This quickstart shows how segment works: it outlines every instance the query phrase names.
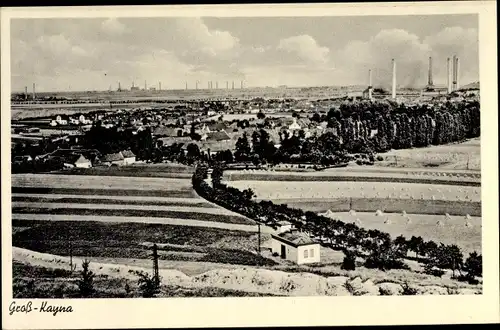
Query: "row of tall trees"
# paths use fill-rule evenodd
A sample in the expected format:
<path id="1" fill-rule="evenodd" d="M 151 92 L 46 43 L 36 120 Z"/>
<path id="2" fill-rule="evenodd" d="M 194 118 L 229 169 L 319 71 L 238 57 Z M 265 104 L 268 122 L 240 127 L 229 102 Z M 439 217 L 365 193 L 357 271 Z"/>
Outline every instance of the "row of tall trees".
<path id="1" fill-rule="evenodd" d="M 469 138 L 478 137 L 480 133 L 480 105 L 478 101 L 461 101 L 463 102 L 447 103 L 432 106 L 426 104 L 409 106 L 404 104 L 397 104 L 390 102 L 351 102 L 342 104 L 338 109 L 334 108 L 329 111 L 326 117 L 328 124 L 341 138 L 343 146 L 350 152 L 359 152 L 352 142 L 358 140 L 365 141 L 372 140 L 374 151 L 382 152 L 392 148 L 397 149 L 437 145 L 460 141 Z M 317 121 L 318 116 L 314 116 Z"/>

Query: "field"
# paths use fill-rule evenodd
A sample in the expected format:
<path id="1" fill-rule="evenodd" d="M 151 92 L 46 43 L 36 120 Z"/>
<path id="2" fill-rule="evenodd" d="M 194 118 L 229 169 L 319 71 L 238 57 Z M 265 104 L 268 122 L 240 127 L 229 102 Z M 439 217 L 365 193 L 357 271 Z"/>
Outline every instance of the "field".
<path id="1" fill-rule="evenodd" d="M 60 171 L 58 174 L 83 175 L 97 176 L 101 175 L 108 176 L 141 177 L 153 177 L 176 178 L 190 179 L 194 170 L 192 167 L 179 164 L 164 163 L 154 164 L 136 163 L 132 165 L 119 167 L 103 167 L 81 168 L 73 168 Z"/>
<path id="2" fill-rule="evenodd" d="M 12 175 L 12 218 L 17 220 L 28 221 L 32 219 L 39 219 L 55 221 L 97 221 L 108 222 L 150 222 L 160 224 L 203 226 L 231 229 L 235 228 L 250 231 L 256 230 L 253 221 L 208 202 L 198 197 L 191 187 L 190 179 L 174 178 L 140 177 L 140 167 L 132 167 L 135 176 L 123 177 L 124 176 L 43 174 L 28 174 Z M 148 170 L 146 175 L 154 171 Z M 113 167 L 109 171 L 116 171 Z M 98 174 L 107 174 L 102 171 Z M 184 167 L 179 170 L 185 171 Z"/>
<path id="3" fill-rule="evenodd" d="M 389 233 L 392 237 L 396 237 L 401 234 L 408 238 L 414 235 L 423 237 L 428 240 L 432 240 L 446 244 L 456 244 L 461 247 L 465 255 L 474 251 L 481 253 L 481 234 L 482 226 L 480 217 L 473 217 L 467 218 L 463 216 L 453 216 L 447 217 L 443 215 L 439 216 L 416 214 L 408 214 L 404 216 L 401 214 L 389 213 L 378 216 L 373 213 L 357 212 L 353 216 L 347 212 L 334 212 L 330 216 L 333 218 L 338 218 L 345 222 L 352 222 L 366 229 L 377 229 Z"/>
<path id="4" fill-rule="evenodd" d="M 385 161 L 374 163 L 378 166 L 405 167 L 427 167 L 447 169 L 460 169 L 481 170 L 480 143 L 480 138 L 476 138 L 465 142 L 461 143 L 420 148 L 399 150 L 392 150 L 389 152 L 381 154 Z"/>
<path id="5" fill-rule="evenodd" d="M 481 192 L 479 187 L 445 185 L 437 184 L 432 185 L 419 183 L 357 182 L 348 182 L 342 181 L 334 182 L 316 181 L 312 182 L 304 181 L 289 181 L 285 184 L 281 181 L 258 181 L 243 180 L 239 181 L 230 181 L 231 186 L 240 189 L 244 189 L 251 188 L 256 194 L 258 199 L 321 199 L 344 198 L 379 198 L 412 199 L 456 201 L 480 202 L 481 198 Z"/>

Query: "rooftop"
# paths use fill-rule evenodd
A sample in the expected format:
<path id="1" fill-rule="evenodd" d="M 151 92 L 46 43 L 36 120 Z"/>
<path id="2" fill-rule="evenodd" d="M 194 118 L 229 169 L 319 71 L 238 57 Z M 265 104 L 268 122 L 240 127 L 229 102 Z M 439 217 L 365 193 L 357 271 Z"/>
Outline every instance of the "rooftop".
<path id="1" fill-rule="evenodd" d="M 279 240 L 283 240 L 286 242 L 291 243 L 291 245 L 298 246 L 314 244 L 317 244 L 317 242 L 313 240 L 310 236 L 302 232 L 301 232 L 294 230 L 290 230 L 292 231 L 287 231 L 279 234 L 277 235 L 271 235 L 275 238 Z"/>

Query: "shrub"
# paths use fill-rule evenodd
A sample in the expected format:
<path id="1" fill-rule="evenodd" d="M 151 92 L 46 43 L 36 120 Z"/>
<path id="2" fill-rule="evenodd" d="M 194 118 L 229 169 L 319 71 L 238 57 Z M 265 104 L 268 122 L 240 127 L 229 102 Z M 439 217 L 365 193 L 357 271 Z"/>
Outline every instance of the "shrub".
<path id="1" fill-rule="evenodd" d="M 83 297 L 90 297 L 95 292 L 93 284 L 93 280 L 95 275 L 89 268 L 90 261 L 89 261 L 85 259 L 82 264 L 82 268 L 81 279 L 79 279 L 77 283 L 79 288 L 80 294 Z"/>
<path id="2" fill-rule="evenodd" d="M 370 162 L 374 162 L 375 160 L 374 155 L 371 155 L 370 153 L 369 158 Z"/>
<path id="3" fill-rule="evenodd" d="M 416 295 L 418 293 L 417 289 L 414 288 L 410 286 L 409 285 L 408 283 L 404 283 L 402 284 L 403 292 L 402 290 L 402 295 Z"/>
<path id="4" fill-rule="evenodd" d="M 392 295 L 390 291 L 386 289 L 382 288 L 384 287 L 379 287 L 379 294 L 382 296 L 388 296 Z"/>
<path id="5" fill-rule="evenodd" d="M 279 257 L 279 253 L 275 252 L 271 254 L 273 255 L 271 256 L 275 257 Z"/>
<path id="6" fill-rule="evenodd" d="M 360 159 L 358 159 L 357 161 L 356 159 L 356 164 L 361 166 L 361 164 L 362 166 L 364 162 Z"/>
<path id="7" fill-rule="evenodd" d="M 341 268 L 343 270 L 355 270 L 355 257 L 354 253 L 350 252 L 345 252 L 345 254 Z"/>
<path id="8" fill-rule="evenodd" d="M 437 268 L 434 268 L 432 264 L 426 264 L 426 265 L 424 269 L 424 273 L 430 275 L 439 277 L 443 277 L 441 276 L 444 275 L 445 271 Z"/>
<path id="9" fill-rule="evenodd" d="M 378 160 L 376 161 L 383 161 L 384 160 L 383 156 L 379 155 L 378 155 L 376 159 Z"/>
<path id="10" fill-rule="evenodd" d="M 142 297 L 146 298 L 150 298 L 155 297 L 160 293 L 160 286 L 153 276 L 150 276 L 148 273 L 140 271 L 136 271 L 135 274 L 139 277 L 138 281 L 139 289 L 142 293 Z"/>

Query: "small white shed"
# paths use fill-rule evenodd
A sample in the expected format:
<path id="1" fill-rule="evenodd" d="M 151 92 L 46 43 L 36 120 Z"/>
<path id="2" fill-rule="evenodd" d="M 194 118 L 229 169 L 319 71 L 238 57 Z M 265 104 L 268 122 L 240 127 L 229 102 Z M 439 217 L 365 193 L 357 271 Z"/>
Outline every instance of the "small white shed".
<path id="1" fill-rule="evenodd" d="M 272 253 L 278 253 L 282 259 L 290 260 L 298 264 L 315 263 L 320 262 L 320 244 L 310 238 L 307 234 L 293 230 L 282 232 L 272 236 Z"/>

